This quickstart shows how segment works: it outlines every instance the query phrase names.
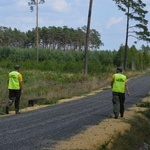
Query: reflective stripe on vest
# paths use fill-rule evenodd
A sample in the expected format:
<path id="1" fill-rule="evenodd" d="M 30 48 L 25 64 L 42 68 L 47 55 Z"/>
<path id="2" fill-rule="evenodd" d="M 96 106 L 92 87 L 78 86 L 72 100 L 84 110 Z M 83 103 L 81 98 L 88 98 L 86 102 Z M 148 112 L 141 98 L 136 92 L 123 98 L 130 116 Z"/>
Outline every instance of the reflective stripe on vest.
<path id="1" fill-rule="evenodd" d="M 18 89 L 20 89 L 19 80 L 19 75 L 20 73 L 16 71 L 13 71 L 9 73 L 9 80 L 8 89 L 20 90 Z"/>
<path id="2" fill-rule="evenodd" d="M 126 76 L 122 74 L 115 74 L 114 77 L 113 87 L 112 91 L 114 92 L 125 93 L 125 86 L 126 80 Z"/>

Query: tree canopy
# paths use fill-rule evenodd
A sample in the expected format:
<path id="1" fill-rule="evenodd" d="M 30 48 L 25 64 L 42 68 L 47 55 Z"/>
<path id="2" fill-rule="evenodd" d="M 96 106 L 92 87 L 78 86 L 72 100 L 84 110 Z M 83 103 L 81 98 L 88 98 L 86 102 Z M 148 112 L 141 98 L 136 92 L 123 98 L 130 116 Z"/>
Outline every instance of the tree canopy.
<path id="1" fill-rule="evenodd" d="M 150 42 L 150 33 L 147 26 L 148 24 L 148 20 L 145 19 L 146 15 L 149 12 L 143 8 L 145 8 L 146 4 L 141 1 L 143 0 L 113 0 L 121 11 L 125 14 L 127 18 L 126 27 L 125 47 L 124 52 L 124 70 L 126 67 L 127 52 L 128 48 L 128 37 L 131 36 L 137 39 L 136 40 L 135 42 L 137 42 L 137 40 L 143 40 L 149 42 Z M 130 20 L 134 20 L 134 25 L 133 23 L 132 25 Z"/>
<path id="2" fill-rule="evenodd" d="M 39 38 L 40 48 L 58 50 L 84 50 L 85 42 L 86 30 L 86 26 L 84 26 L 80 28 L 75 29 L 71 28 L 69 28 L 66 26 L 61 27 L 49 26 L 50 27 L 45 27 L 39 28 Z M 28 32 L 21 32 L 21 31 L 16 29 L 16 28 L 13 29 L 1 26 L 0 29 L 0 46 L 18 47 L 25 48 L 34 48 L 36 45 L 36 32 L 34 28 L 31 30 L 26 31 Z M 90 30 L 89 49 L 93 50 L 98 49 L 103 45 L 103 44 L 101 40 L 101 37 L 99 32 L 94 29 L 92 29 Z"/>

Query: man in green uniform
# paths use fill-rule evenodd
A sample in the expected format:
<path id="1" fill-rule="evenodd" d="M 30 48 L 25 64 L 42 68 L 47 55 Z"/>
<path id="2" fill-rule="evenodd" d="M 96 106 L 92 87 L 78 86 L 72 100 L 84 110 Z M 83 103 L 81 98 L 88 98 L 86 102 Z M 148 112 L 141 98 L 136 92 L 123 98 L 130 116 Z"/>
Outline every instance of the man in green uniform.
<path id="1" fill-rule="evenodd" d="M 126 90 L 129 97 L 129 95 L 130 95 L 127 84 L 127 80 L 126 76 L 122 74 L 122 69 L 118 67 L 116 70 L 116 74 L 115 74 L 112 76 L 111 85 L 113 97 L 112 102 L 113 102 L 113 106 L 114 118 L 117 119 L 119 115 L 119 111 L 120 112 L 120 116 L 123 117 L 124 113 L 124 109 L 125 95 Z"/>
<path id="2" fill-rule="evenodd" d="M 20 67 L 19 65 L 15 65 L 14 67 L 14 71 L 10 72 L 9 75 L 8 87 L 9 93 L 9 100 L 7 105 L 6 106 L 6 114 L 9 114 L 9 109 L 14 102 L 15 108 L 15 112 L 16 114 L 20 114 L 19 109 L 20 102 L 20 98 L 22 91 L 22 76 L 19 72 Z"/>

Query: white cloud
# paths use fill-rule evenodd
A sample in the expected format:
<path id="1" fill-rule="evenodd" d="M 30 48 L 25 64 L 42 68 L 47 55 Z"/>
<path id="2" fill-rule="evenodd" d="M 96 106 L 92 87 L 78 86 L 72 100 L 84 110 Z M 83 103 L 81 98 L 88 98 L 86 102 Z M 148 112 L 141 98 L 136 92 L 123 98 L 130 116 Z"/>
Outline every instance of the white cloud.
<path id="1" fill-rule="evenodd" d="M 123 21 L 123 17 L 119 17 L 119 18 L 112 17 L 109 21 L 107 25 L 108 30 L 110 28 L 112 28 L 110 27 L 116 24 L 118 24 Z"/>
<path id="2" fill-rule="evenodd" d="M 16 3 L 17 7 L 27 7 L 28 6 L 28 2 L 20 0 L 17 0 Z M 29 0 L 29 2 L 30 2 L 30 1 Z"/>
<path id="3" fill-rule="evenodd" d="M 83 27 L 81 26 L 87 25 L 87 21 L 89 5 L 89 0 L 45 0 L 45 3 L 39 5 L 39 27 L 47 26 L 63 26 L 65 25 L 72 28 Z M 125 16 L 117 7 L 113 1 L 109 0 L 94 0 L 93 5 L 91 21 L 91 28 L 96 30 L 100 32 L 103 41 L 105 45 L 105 49 L 116 49 L 120 44 L 124 42 L 125 31 L 126 23 Z M 35 6 L 33 11 L 31 14 L 30 8 L 27 3 L 32 0 L 1 0 L 1 6 L 0 4 L 1 15 L 0 26 L 4 26 L 9 27 L 16 28 L 22 31 L 32 30 L 36 25 L 36 13 Z M 147 5 L 146 10 L 150 11 L 150 0 L 141 0 Z M 146 20 L 150 20 L 149 12 L 146 16 Z M 150 31 L 150 22 L 148 25 Z"/>
<path id="4" fill-rule="evenodd" d="M 54 10 L 58 11 L 59 12 L 64 12 L 68 11 L 68 10 L 70 6 L 71 5 L 64 0 L 53 0 L 51 3 L 52 6 Z"/>

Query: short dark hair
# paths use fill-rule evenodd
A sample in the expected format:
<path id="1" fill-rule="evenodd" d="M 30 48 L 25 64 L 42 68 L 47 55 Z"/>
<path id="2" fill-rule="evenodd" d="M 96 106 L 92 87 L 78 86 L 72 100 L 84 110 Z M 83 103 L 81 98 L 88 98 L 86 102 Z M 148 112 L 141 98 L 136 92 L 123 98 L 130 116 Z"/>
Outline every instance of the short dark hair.
<path id="1" fill-rule="evenodd" d="M 19 65 L 15 65 L 14 67 L 15 69 L 19 69 L 21 67 Z"/>
<path id="2" fill-rule="evenodd" d="M 122 72 L 122 68 L 118 67 L 117 67 L 116 71 Z"/>

